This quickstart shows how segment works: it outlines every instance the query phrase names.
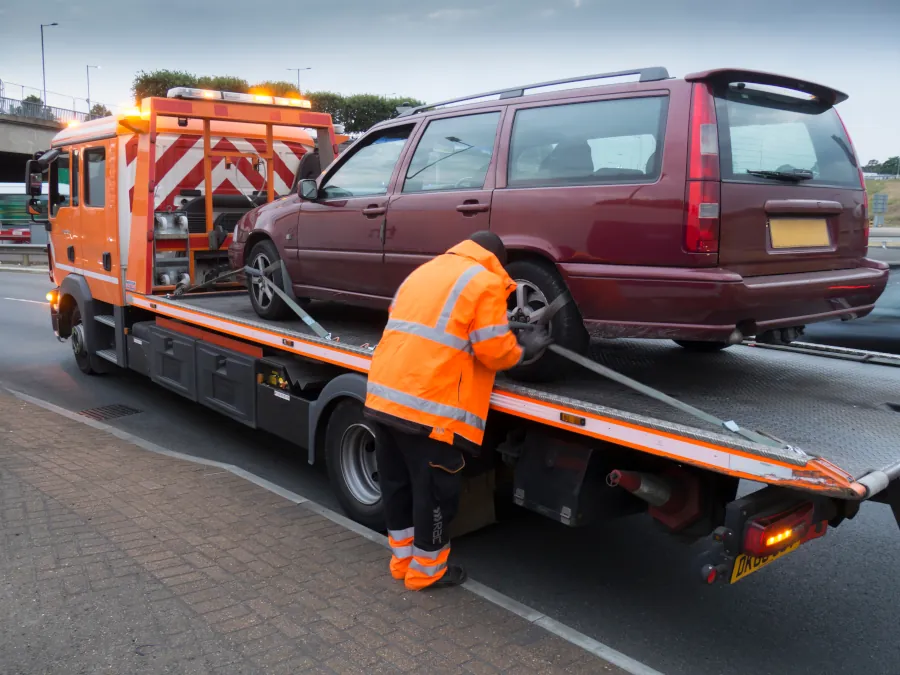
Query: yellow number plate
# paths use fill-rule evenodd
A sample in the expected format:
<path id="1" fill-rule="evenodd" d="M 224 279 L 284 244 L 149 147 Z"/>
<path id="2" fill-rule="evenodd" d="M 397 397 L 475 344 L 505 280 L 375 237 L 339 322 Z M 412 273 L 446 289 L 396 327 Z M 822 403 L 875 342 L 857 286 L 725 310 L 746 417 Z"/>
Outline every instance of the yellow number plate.
<path id="1" fill-rule="evenodd" d="M 826 219 L 770 219 L 769 225 L 772 247 L 774 249 L 810 248 L 823 248 L 831 245 Z"/>
<path id="2" fill-rule="evenodd" d="M 758 557 L 742 554 L 736 558 L 731 577 L 730 583 L 733 584 L 775 561 L 783 557 L 799 548 L 802 542 L 798 541 L 785 549 L 771 555 L 763 557 Z"/>

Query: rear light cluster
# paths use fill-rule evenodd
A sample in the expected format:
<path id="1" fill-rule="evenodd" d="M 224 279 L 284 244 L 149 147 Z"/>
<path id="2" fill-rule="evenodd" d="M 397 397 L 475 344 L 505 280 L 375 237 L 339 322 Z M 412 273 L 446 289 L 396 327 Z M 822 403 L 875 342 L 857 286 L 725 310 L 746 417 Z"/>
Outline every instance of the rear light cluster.
<path id="1" fill-rule="evenodd" d="M 694 253 L 717 253 L 719 248 L 720 198 L 718 136 L 714 98 L 710 86 L 704 83 L 694 83 L 692 92 L 688 178 L 686 191 L 685 228 L 684 246 L 687 251 Z"/>
<path id="2" fill-rule="evenodd" d="M 815 524 L 814 519 L 814 506 L 810 503 L 805 503 L 782 512 L 758 517 L 748 523 L 744 532 L 743 550 L 747 554 L 758 557 L 764 557 L 779 552 L 794 544 L 824 535 L 827 526 L 826 522 Z"/>

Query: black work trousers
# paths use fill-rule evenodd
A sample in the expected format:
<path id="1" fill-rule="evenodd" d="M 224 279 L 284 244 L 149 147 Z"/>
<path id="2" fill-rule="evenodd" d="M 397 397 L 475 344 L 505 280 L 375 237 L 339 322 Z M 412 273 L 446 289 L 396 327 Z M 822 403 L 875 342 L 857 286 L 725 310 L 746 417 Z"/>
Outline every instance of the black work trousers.
<path id="1" fill-rule="evenodd" d="M 465 462 L 462 452 L 451 445 L 434 440 L 423 434 L 409 433 L 387 425 L 382 425 L 386 442 L 376 444 L 376 454 L 380 485 L 384 502 L 387 530 L 395 532 L 413 530 L 413 546 L 422 551 L 439 551 L 450 542 L 450 524 L 458 512 L 462 473 Z"/>

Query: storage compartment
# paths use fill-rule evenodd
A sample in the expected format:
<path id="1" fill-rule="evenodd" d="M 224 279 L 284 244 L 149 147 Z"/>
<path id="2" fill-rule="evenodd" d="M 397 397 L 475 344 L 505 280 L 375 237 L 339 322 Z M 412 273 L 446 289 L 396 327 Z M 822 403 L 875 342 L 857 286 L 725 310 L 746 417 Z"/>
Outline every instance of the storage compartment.
<path id="1" fill-rule="evenodd" d="M 129 368 L 145 376 L 150 376 L 151 368 L 150 344 L 148 339 L 138 337 L 133 334 L 129 334 L 126 339 L 127 355 L 127 362 Z"/>
<path id="2" fill-rule="evenodd" d="M 153 325 L 150 331 L 151 359 L 151 379 L 155 382 L 192 400 L 197 401 L 195 366 L 195 339 Z"/>
<path id="3" fill-rule="evenodd" d="M 198 400 L 205 405 L 251 427 L 256 428 L 256 386 L 255 359 L 199 340 L 196 344 L 197 374 L 197 388 Z"/>
<path id="4" fill-rule="evenodd" d="M 302 448 L 306 448 L 308 444 L 310 402 L 281 389 L 265 384 L 256 384 L 256 392 L 258 414 L 257 419 L 257 427 L 273 434 Z"/>

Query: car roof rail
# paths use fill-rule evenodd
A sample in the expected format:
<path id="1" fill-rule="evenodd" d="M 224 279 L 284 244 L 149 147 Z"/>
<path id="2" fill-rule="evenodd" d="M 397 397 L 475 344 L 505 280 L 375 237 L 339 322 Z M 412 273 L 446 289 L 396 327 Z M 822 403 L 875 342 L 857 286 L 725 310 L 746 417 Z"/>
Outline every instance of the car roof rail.
<path id="1" fill-rule="evenodd" d="M 521 97 L 528 90 L 557 85 L 633 75 L 639 75 L 639 82 L 649 82 L 665 80 L 670 77 L 666 67 L 649 67 L 644 68 L 580 76 L 549 81 L 496 90 L 409 108 L 398 109 L 399 117 L 404 117 L 442 106 L 499 95 L 499 100 Z"/>

